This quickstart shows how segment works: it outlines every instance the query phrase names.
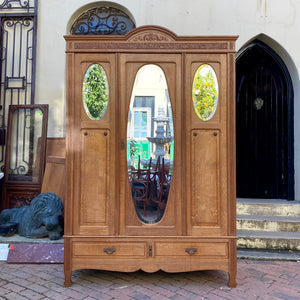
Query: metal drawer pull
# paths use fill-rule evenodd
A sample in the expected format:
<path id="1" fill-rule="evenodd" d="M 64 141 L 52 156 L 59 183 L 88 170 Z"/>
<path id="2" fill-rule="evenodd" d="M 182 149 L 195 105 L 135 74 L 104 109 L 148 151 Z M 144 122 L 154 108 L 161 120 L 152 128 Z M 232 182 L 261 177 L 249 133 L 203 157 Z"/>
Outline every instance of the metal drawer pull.
<path id="1" fill-rule="evenodd" d="M 104 252 L 108 254 L 109 255 L 113 254 L 116 250 L 115 248 L 104 248 Z"/>
<path id="2" fill-rule="evenodd" d="M 186 252 L 190 255 L 192 255 L 196 253 L 197 252 L 197 248 L 186 248 L 185 251 Z"/>

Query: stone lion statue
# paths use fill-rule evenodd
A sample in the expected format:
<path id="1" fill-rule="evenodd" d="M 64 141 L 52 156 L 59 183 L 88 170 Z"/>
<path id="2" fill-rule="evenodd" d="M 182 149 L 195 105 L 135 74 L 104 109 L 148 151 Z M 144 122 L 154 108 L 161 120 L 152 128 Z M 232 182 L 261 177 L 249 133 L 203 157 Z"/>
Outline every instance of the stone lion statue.
<path id="1" fill-rule="evenodd" d="M 0 214 L 0 224 L 4 224 L 9 222 L 18 224 L 17 234 L 30 238 L 36 238 L 49 237 L 50 240 L 60 239 L 62 231 L 62 227 L 60 225 L 60 218 L 62 218 L 62 214 L 63 206 L 61 199 L 57 195 L 53 193 L 42 193 L 33 199 L 30 204 L 19 208 L 5 209 Z"/>

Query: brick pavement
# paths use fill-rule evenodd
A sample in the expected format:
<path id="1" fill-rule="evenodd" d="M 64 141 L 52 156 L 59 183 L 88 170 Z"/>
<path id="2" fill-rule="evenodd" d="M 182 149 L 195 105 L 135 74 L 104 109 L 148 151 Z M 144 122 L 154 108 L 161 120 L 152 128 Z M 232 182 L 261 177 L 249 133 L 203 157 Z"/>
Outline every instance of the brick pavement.
<path id="1" fill-rule="evenodd" d="M 259 299 L 274 300 L 278 299 L 293 300 L 300 300 L 300 262 L 262 261 L 238 260 L 237 288 L 231 289 L 226 286 L 227 273 L 219 271 L 207 271 L 171 274 L 162 272 L 148 274 L 140 271 L 132 273 L 109 272 L 96 270 L 86 270 L 74 271 L 72 276 L 73 286 L 69 288 L 63 288 L 64 277 L 62 264 L 9 264 L 5 262 L 0 262 L 0 299 L 11 299 L 15 300 L 24 299 L 87 299 L 118 299 L 125 300 L 129 299 L 144 300 L 152 299 L 157 300 L 165 300 L 169 299 L 178 300 L 192 299 L 213 300 L 226 299 L 230 300 L 239 299 Z"/>

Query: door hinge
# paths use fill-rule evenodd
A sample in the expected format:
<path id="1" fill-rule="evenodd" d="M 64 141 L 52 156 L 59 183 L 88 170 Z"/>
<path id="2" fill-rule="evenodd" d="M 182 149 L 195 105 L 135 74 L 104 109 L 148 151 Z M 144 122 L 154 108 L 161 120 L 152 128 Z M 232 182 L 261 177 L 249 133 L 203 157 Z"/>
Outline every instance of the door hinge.
<path id="1" fill-rule="evenodd" d="M 124 150 L 125 148 L 125 144 L 124 139 L 121 139 L 121 150 Z"/>

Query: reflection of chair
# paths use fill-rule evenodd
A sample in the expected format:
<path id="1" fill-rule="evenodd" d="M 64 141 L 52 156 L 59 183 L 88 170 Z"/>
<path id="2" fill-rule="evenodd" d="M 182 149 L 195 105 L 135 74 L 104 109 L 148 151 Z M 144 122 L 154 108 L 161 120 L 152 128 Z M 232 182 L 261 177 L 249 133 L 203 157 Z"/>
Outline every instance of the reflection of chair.
<path id="1" fill-rule="evenodd" d="M 158 185 L 159 181 L 160 163 L 160 156 L 159 156 L 156 162 L 155 168 L 150 172 L 150 177 L 149 190 L 149 194 L 150 202 L 153 204 L 157 203 L 158 193 L 159 188 Z"/>
<path id="2" fill-rule="evenodd" d="M 137 202 L 143 202 L 144 212 L 144 216 L 146 216 L 146 207 L 147 205 L 151 205 L 151 202 L 149 196 L 150 174 L 151 165 L 152 161 L 152 158 L 150 158 L 149 165 L 148 169 L 140 169 L 140 158 L 137 172 L 132 176 L 131 183 L 132 196 L 135 202 L 135 205 L 137 205 Z"/>
<path id="3" fill-rule="evenodd" d="M 156 204 L 157 204 L 157 216 L 159 216 L 160 212 L 165 210 L 169 192 L 170 186 L 170 182 L 171 178 L 169 174 L 169 167 L 165 166 L 164 162 L 164 158 L 162 158 L 162 165 L 160 168 L 160 158 L 158 158 L 159 162 L 158 164 L 159 168 L 157 173 L 159 181 L 158 188 L 158 193 L 157 197 L 155 197 L 151 198 L 152 202 Z"/>

